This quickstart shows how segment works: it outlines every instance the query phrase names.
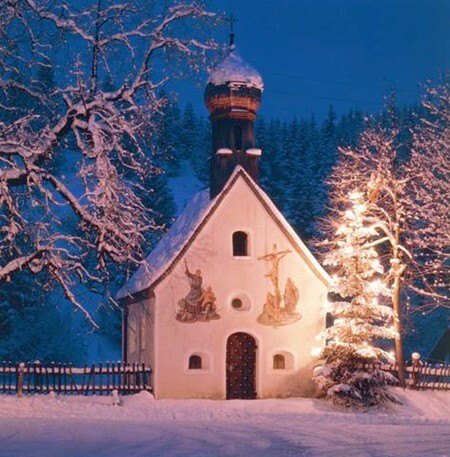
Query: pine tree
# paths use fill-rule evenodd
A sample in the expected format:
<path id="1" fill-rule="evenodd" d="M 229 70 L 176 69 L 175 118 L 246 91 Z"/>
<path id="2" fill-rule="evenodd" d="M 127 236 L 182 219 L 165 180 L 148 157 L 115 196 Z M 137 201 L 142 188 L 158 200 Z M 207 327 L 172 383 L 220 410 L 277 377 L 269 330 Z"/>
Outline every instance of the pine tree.
<path id="1" fill-rule="evenodd" d="M 178 104 L 173 96 L 169 95 L 162 91 L 160 96 L 163 101 L 163 105 L 158 114 L 157 122 L 158 126 L 155 142 L 158 157 L 165 157 L 165 163 L 162 165 L 169 176 L 177 176 L 180 171 L 180 156 L 179 152 L 181 141 L 180 135 L 181 127 L 180 110 Z"/>
<path id="2" fill-rule="evenodd" d="M 348 208 L 343 207 L 337 219 L 335 237 L 330 243 L 331 250 L 323 262 L 332 268 L 335 274 L 332 287 L 334 298 L 330 304 L 330 312 L 335 322 L 325 332 L 325 337 L 328 342 L 325 348 L 318 354 L 324 363 L 315 369 L 314 378 L 319 387 L 336 405 L 350 407 L 369 407 L 391 402 L 398 403 L 398 399 L 385 388 L 396 383 L 395 377 L 381 369 L 381 361 L 391 358 L 388 353 L 376 345 L 379 340 L 393 340 L 396 334 L 392 326 L 393 312 L 392 308 L 379 302 L 385 297 L 389 297 L 390 293 L 381 280 L 383 269 L 374 246 L 379 235 L 376 226 L 367 215 L 367 205 L 361 192 L 353 191 L 348 194 Z"/>
<path id="3" fill-rule="evenodd" d="M 303 240 L 309 240 L 313 234 L 313 226 L 312 213 L 313 215 L 312 201 L 314 194 L 313 190 L 315 187 L 315 176 L 313 171 L 317 158 L 310 147 L 311 145 L 311 134 L 310 123 L 306 121 L 301 121 L 298 126 L 297 141 L 295 158 L 290 165 L 291 187 L 290 189 L 291 197 L 290 221 L 295 229 L 301 236 Z"/>
<path id="4" fill-rule="evenodd" d="M 283 212 L 286 202 L 286 180 L 287 172 L 285 158 L 283 154 L 283 127 L 280 119 L 272 119 L 267 130 L 267 136 L 270 140 L 264 153 L 264 158 L 261 162 L 261 185 L 268 193 L 279 209 Z"/>
<path id="5" fill-rule="evenodd" d="M 200 117 L 197 123 L 197 143 L 192 155 L 191 156 L 191 164 L 198 180 L 206 186 L 209 184 L 210 172 L 211 141 L 212 133 L 210 120 Z"/>
<path id="6" fill-rule="evenodd" d="M 337 126 L 336 130 L 337 138 L 337 142 L 341 147 L 348 146 L 356 146 L 361 132 L 363 128 L 364 118 L 360 110 L 350 110 L 348 113 L 343 115 L 340 120 Z"/>
<path id="7" fill-rule="evenodd" d="M 78 363 L 82 362 L 86 355 L 83 339 L 81 335 L 75 333 L 71 327 L 71 320 L 65 317 L 60 309 L 61 303 L 56 307 L 56 295 L 51 291 L 40 288 L 32 274 L 26 270 L 15 273 L 11 281 L 0 288 L 0 360 L 5 360 L 13 362 L 31 362 L 38 360 L 44 363 L 57 362 L 67 362 Z"/>
<path id="8" fill-rule="evenodd" d="M 182 159 L 187 160 L 191 159 L 195 152 L 197 148 L 199 141 L 198 121 L 192 103 L 188 103 L 185 108 L 183 114 L 181 123 L 180 138 L 179 149 L 177 153 Z"/>
<path id="9" fill-rule="evenodd" d="M 321 136 L 314 116 L 312 116 L 309 125 L 308 154 L 307 159 L 309 172 L 309 181 L 306 182 L 308 215 L 308 220 L 305 231 L 309 237 L 316 235 L 315 223 L 323 213 L 324 203 L 324 198 L 326 195 L 325 184 L 323 181 L 323 173 L 321 170 L 321 162 L 322 158 L 321 149 Z"/>

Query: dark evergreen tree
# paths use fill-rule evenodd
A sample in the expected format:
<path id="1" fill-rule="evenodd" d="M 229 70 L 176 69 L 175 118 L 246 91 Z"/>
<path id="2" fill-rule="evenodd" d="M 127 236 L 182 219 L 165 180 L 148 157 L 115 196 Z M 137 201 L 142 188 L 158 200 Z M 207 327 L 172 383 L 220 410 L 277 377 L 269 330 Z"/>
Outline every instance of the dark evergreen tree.
<path id="1" fill-rule="evenodd" d="M 15 273 L 10 283 L 4 284 L 0 290 L 0 359 L 13 362 L 32 362 L 38 360 L 43 363 L 56 362 L 64 362 L 81 363 L 85 361 L 86 352 L 82 336 L 75 333 L 72 328 L 71 319 L 65 317 L 55 303 L 55 295 L 48 290 L 39 287 L 33 274 L 27 271 Z"/>
<path id="2" fill-rule="evenodd" d="M 181 123 L 180 137 L 179 144 L 179 148 L 176 152 L 180 159 L 185 160 L 190 160 L 195 153 L 199 142 L 199 136 L 198 121 L 192 103 L 188 103 L 185 108 L 182 116 Z"/>
<path id="3" fill-rule="evenodd" d="M 292 166 L 292 175 L 293 181 L 291 187 L 291 192 L 292 198 L 291 202 L 290 221 L 297 232 L 304 240 L 308 240 L 312 235 L 313 229 L 312 222 L 314 190 L 315 182 L 315 162 L 317 158 L 313 148 L 314 144 L 312 140 L 315 134 L 311 130 L 311 125 L 306 121 L 301 121 L 298 128 L 298 138 L 296 159 Z"/>
<path id="4" fill-rule="evenodd" d="M 279 119 L 272 119 L 269 124 L 267 131 L 267 136 L 270 140 L 267 144 L 261 163 L 261 177 L 260 181 L 262 186 L 268 193 L 279 209 L 283 211 L 285 206 L 287 189 L 286 188 L 286 176 L 288 172 L 285 167 L 283 152 L 283 125 Z"/>
<path id="5" fill-rule="evenodd" d="M 164 157 L 164 162 L 162 166 L 169 176 L 177 176 L 180 171 L 180 163 L 181 157 L 179 152 L 182 139 L 180 134 L 181 128 L 180 109 L 174 97 L 162 92 L 161 97 L 164 101 L 159 113 L 157 123 L 158 127 L 155 139 L 155 146 L 157 153 L 160 157 Z"/>
<path id="6" fill-rule="evenodd" d="M 211 142 L 212 133 L 210 120 L 200 117 L 197 122 L 197 131 L 196 146 L 191 157 L 191 164 L 196 176 L 200 182 L 207 186 L 209 185 L 210 173 Z"/>
<path id="7" fill-rule="evenodd" d="M 342 147 L 349 146 L 356 146 L 360 134 L 363 128 L 364 118 L 361 111 L 357 110 L 350 110 L 349 113 L 344 114 L 340 119 L 336 129 L 337 137 L 337 141 L 338 145 Z"/>

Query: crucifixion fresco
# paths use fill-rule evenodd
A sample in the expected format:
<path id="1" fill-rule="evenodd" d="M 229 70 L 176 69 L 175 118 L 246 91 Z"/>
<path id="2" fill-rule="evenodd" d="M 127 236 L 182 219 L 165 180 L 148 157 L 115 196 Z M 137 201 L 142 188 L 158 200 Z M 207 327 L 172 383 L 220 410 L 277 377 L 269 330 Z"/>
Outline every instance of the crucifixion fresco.
<path id="1" fill-rule="evenodd" d="M 293 251 L 290 250 L 278 251 L 275 243 L 271 252 L 258 258 L 258 260 L 263 260 L 269 263 L 270 267 L 269 271 L 265 276 L 271 281 L 273 289 L 271 292 L 267 292 L 266 296 L 266 300 L 263 307 L 263 311 L 257 319 L 258 323 L 275 327 L 289 324 L 301 319 L 301 314 L 295 310 L 299 299 L 299 292 L 292 279 L 288 276 L 283 295 L 281 292 L 279 282 L 279 268 L 281 260 L 287 255 Z"/>

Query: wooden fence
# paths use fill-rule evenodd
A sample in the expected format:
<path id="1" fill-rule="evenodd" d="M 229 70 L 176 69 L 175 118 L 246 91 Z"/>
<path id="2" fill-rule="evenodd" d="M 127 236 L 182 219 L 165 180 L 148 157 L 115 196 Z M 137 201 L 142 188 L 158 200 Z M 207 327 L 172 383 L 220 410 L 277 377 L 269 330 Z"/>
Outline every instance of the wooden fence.
<path id="1" fill-rule="evenodd" d="M 450 365 L 440 364 L 433 364 L 423 363 L 417 360 L 410 365 L 405 367 L 405 376 L 406 386 L 413 389 L 450 390 Z M 398 372 L 398 367 L 395 365 L 382 365 L 382 369 L 391 373 L 397 377 Z"/>
<path id="2" fill-rule="evenodd" d="M 53 392 L 60 394 L 77 395 L 111 395 L 115 390 L 122 395 L 136 393 L 144 390 L 151 391 L 151 369 L 142 364 L 108 363 L 77 368 L 64 364 L 41 365 L 40 363 L 26 364 L 15 364 L 3 362 L 0 366 L 0 393 L 18 395 L 39 393 L 46 394 Z"/>
<path id="3" fill-rule="evenodd" d="M 0 394 L 15 394 L 19 396 L 36 393 L 45 394 L 53 392 L 60 394 L 77 395 L 111 395 L 115 389 L 121 395 L 133 394 L 144 390 L 151 391 L 151 369 L 142 364 L 108 363 L 77 368 L 64 364 L 57 364 L 43 365 L 39 363 L 27 364 L 15 364 L 3 362 L 0 366 Z M 415 360 L 412 365 L 405 367 L 406 386 L 415 389 L 450 390 L 450 366 L 442 364 L 431 365 Z M 382 365 L 382 369 L 396 375 L 399 368 L 395 365 Z"/>

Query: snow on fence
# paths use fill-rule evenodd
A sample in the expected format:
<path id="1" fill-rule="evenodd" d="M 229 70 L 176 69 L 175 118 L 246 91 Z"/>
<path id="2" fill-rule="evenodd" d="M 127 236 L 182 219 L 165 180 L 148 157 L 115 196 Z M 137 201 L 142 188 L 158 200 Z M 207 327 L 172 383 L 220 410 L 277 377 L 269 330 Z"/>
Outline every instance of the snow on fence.
<path id="1" fill-rule="evenodd" d="M 450 390 L 450 365 L 440 364 L 435 364 L 421 363 L 420 358 L 416 359 L 413 358 L 413 363 L 409 366 L 405 366 L 405 376 L 407 387 L 424 390 L 424 389 L 437 390 Z M 382 365 L 382 369 L 391 373 L 397 377 L 398 372 L 398 365 Z"/>
<path id="2" fill-rule="evenodd" d="M 43 365 L 38 362 L 30 364 L 21 363 L 15 364 L 3 362 L 0 366 L 0 393 L 7 394 L 16 394 L 20 397 L 24 394 L 32 394 L 36 393 L 47 394 L 52 392 L 60 394 L 85 395 L 111 395 L 115 389 L 121 396 L 145 390 L 151 391 L 151 369 L 142 364 L 112 363 L 101 364 L 77 368 L 64 364 L 57 364 Z"/>

